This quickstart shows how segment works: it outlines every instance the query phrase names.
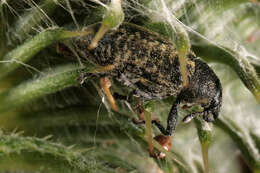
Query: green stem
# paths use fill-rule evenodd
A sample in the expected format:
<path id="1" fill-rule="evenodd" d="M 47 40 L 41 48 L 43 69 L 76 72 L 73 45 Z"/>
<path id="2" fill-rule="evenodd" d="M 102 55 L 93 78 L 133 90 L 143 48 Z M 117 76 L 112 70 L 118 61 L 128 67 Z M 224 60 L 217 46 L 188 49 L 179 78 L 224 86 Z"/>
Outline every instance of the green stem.
<path id="1" fill-rule="evenodd" d="M 174 24 L 175 30 L 176 28 L 175 41 L 176 47 L 179 55 L 180 69 L 181 74 L 183 79 L 183 85 L 184 87 L 188 85 L 188 76 L 187 69 L 186 64 L 187 66 L 187 61 L 186 56 L 189 54 L 191 45 L 190 42 L 188 34 L 185 29 L 177 20 Z"/>
<path id="2" fill-rule="evenodd" d="M 42 159 L 46 158 L 45 162 L 46 161 L 50 163 L 54 162 L 57 164 L 61 164 L 63 167 L 67 165 L 67 167 L 75 168 L 81 170 L 86 170 L 90 167 L 89 163 L 82 153 L 74 150 L 70 147 L 67 147 L 60 144 L 53 143 L 49 141 L 45 138 L 28 137 L 24 137 L 14 133 L 6 135 L 0 130 L 0 155 L 1 159 L 0 164 L 2 165 L 4 160 L 10 158 L 10 157 L 15 158 L 15 156 L 19 156 L 22 152 L 25 157 L 28 153 L 33 153 L 35 157 L 41 157 Z M 59 168 L 54 165 L 50 166 L 53 167 Z"/>
<path id="3" fill-rule="evenodd" d="M 34 100 L 44 96 L 48 94 L 54 93 L 65 88 L 79 84 L 78 78 L 80 73 L 82 72 L 82 67 L 79 66 L 74 64 L 70 64 L 66 65 L 62 65 L 52 70 L 51 73 L 47 73 L 43 76 L 36 79 L 25 82 L 7 91 L 2 93 L 0 96 L 0 103 L 1 101 L 0 111 L 6 111 L 10 109 L 10 108 L 14 108 L 19 107 L 33 101 Z M 93 66 L 87 66 L 89 67 L 88 71 L 94 70 Z"/>
<path id="4" fill-rule="evenodd" d="M 145 111 L 144 112 L 145 117 L 146 133 L 147 141 L 149 146 L 149 150 L 150 154 L 153 154 L 154 150 L 153 152 L 153 146 L 152 139 L 153 141 L 152 134 L 152 125 L 151 121 L 152 123 L 151 114 L 149 112 Z"/>
<path id="5" fill-rule="evenodd" d="M 123 10 L 121 4 L 121 0 L 111 0 L 111 2 L 108 7 L 107 5 L 107 10 L 103 20 L 101 26 L 95 36 L 91 42 L 90 46 L 89 44 L 89 49 L 94 49 L 98 44 L 99 40 L 103 37 L 105 33 L 112 29 L 117 29 L 124 19 L 124 15 Z"/>
<path id="6" fill-rule="evenodd" d="M 195 118 L 195 125 L 196 125 L 199 138 L 201 145 L 203 160 L 204 165 L 205 173 L 209 173 L 209 168 L 208 153 L 209 147 L 211 143 L 212 134 L 211 132 L 211 128 L 210 128 L 208 123 L 207 123 L 203 120 L 200 118 Z"/>
<path id="7" fill-rule="evenodd" d="M 3 57 L 3 61 L 1 62 L 0 60 L 0 79 L 4 77 L 14 70 L 20 66 L 24 65 L 28 61 L 41 50 L 50 45 L 58 41 L 68 38 L 79 36 L 86 34 L 88 34 L 88 32 L 67 31 L 59 28 L 57 29 L 47 30 L 38 34 L 31 39 L 25 42 L 25 43 L 11 51 Z"/>
<path id="8" fill-rule="evenodd" d="M 58 1 L 52 0 L 42 0 L 41 4 L 39 6 L 37 5 L 34 7 L 28 12 L 22 15 L 17 21 L 14 25 L 14 31 L 12 32 L 12 36 L 13 35 L 21 41 L 25 39 L 27 34 L 28 34 L 38 25 L 44 20 L 48 20 L 48 17 L 52 15 L 52 14 L 58 6 L 58 3 L 63 3 L 66 1 L 64 0 L 56 0 Z"/>
<path id="9" fill-rule="evenodd" d="M 246 58 L 239 55 L 236 52 L 213 45 L 193 45 L 192 49 L 193 49 L 197 56 L 200 56 L 206 60 L 211 61 L 220 62 L 230 66 L 236 73 L 244 84 L 252 93 L 255 97 L 259 104 L 260 104 L 260 82 L 254 68 L 248 61 Z"/>
<path id="10" fill-rule="evenodd" d="M 136 172 L 163 173 L 163 172 L 158 165 L 153 159 L 148 156 L 140 155 L 140 153 L 131 152 L 130 150 L 124 149 L 121 150 L 117 148 L 122 148 L 122 146 L 120 146 L 120 142 L 117 142 L 116 147 L 117 145 L 116 149 L 111 147 L 109 149 L 103 148 L 98 149 L 101 150 L 97 154 L 97 159 L 99 159 L 103 160 L 105 156 L 107 162 L 115 165 L 118 166 L 124 170 L 122 173 L 130 172 Z M 117 173 L 121 173 L 121 172 L 114 171 Z"/>

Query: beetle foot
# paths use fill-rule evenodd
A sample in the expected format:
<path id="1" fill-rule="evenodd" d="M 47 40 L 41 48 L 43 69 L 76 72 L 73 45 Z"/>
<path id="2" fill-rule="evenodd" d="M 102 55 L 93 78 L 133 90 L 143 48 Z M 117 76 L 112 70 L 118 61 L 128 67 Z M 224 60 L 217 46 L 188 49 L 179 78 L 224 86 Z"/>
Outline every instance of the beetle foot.
<path id="1" fill-rule="evenodd" d="M 165 150 L 169 151 L 171 148 L 171 136 L 157 135 L 159 136 L 154 137 L 154 138 Z M 162 159 L 165 158 L 166 154 L 157 150 L 153 150 L 155 151 L 152 153 L 150 153 L 150 156 L 158 159 Z"/>

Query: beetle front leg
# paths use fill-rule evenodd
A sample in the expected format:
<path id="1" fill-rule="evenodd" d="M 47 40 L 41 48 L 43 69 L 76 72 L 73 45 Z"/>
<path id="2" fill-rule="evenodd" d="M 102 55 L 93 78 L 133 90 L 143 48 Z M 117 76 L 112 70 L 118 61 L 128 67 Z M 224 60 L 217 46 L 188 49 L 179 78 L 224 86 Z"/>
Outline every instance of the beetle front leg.
<path id="1" fill-rule="evenodd" d="M 163 146 L 163 148 L 169 151 L 171 147 L 171 136 L 175 130 L 176 128 L 178 117 L 177 111 L 177 107 L 180 102 L 178 98 L 178 96 L 174 103 L 169 114 L 167 121 L 167 128 L 165 129 L 160 123 L 154 122 L 155 124 L 160 130 L 163 135 L 159 135 L 154 138 L 159 144 Z M 159 154 L 155 155 L 158 159 L 161 159 L 165 157 L 166 156 L 165 153 L 160 152 Z"/>
<path id="2" fill-rule="evenodd" d="M 166 130 L 161 124 L 160 121 L 156 120 L 152 120 L 152 123 L 156 125 L 156 126 L 160 131 L 160 132 L 166 136 L 171 136 L 175 130 L 176 128 L 178 118 L 177 107 L 179 103 L 179 101 L 177 98 L 176 100 L 172 107 L 167 120 L 167 126 Z"/>
<path id="3" fill-rule="evenodd" d="M 178 118 L 177 107 L 180 102 L 179 99 L 176 99 L 175 102 L 172 107 L 169 114 L 167 121 L 167 127 L 165 132 L 162 132 L 163 134 L 167 136 L 171 136 L 175 130 L 176 128 Z"/>

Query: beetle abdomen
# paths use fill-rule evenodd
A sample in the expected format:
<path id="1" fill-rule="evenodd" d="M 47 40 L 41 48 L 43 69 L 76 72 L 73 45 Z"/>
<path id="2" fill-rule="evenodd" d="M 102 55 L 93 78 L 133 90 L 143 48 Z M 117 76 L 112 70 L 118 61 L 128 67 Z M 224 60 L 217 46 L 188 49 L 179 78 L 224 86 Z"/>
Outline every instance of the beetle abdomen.
<path id="1" fill-rule="evenodd" d="M 102 39 L 99 42 L 96 48 L 90 51 L 89 52 L 88 47 L 95 34 L 78 38 L 76 41 L 80 56 L 84 58 L 89 59 L 99 65 L 104 66 L 114 64 L 115 69 L 108 74 L 129 86 L 135 88 L 140 95 L 147 98 L 160 98 L 179 93 L 182 87 L 182 78 L 180 73 L 178 55 L 175 46 L 170 42 L 156 34 L 132 24 L 122 24 L 117 30 L 111 31 L 104 35 Z M 189 55 L 187 68 L 189 78 L 194 72 L 194 56 Z M 98 29 L 100 25 L 95 25 L 94 29 Z"/>

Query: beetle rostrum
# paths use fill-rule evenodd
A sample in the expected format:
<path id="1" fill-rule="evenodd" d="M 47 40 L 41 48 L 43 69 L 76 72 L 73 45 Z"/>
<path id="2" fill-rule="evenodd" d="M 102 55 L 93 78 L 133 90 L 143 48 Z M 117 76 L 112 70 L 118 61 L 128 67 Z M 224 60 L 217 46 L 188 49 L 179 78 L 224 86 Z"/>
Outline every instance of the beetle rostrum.
<path id="1" fill-rule="evenodd" d="M 136 95 L 145 100 L 154 99 L 161 99 L 170 96 L 177 97 L 170 111 L 167 122 L 167 127 L 165 128 L 159 123 L 155 121 L 153 122 L 160 130 L 165 135 L 172 135 L 175 130 L 178 116 L 177 111 L 177 106 L 181 103 L 191 105 L 199 105 L 203 108 L 203 112 L 195 112 L 188 115 L 184 118 L 184 122 L 190 121 L 194 117 L 198 115 L 202 115 L 205 121 L 210 122 L 216 119 L 219 114 L 222 101 L 222 89 L 220 81 L 211 68 L 204 62 L 195 56 L 192 52 L 187 55 L 187 64 L 188 86 L 184 87 L 182 77 L 180 71 L 180 66 L 176 46 L 171 42 L 156 33 L 151 32 L 139 26 L 132 24 L 124 23 L 116 30 L 112 30 L 105 34 L 98 44 L 96 48 L 89 50 L 88 48 L 94 36 L 94 34 L 76 38 L 73 43 L 76 47 L 77 52 L 81 58 L 86 59 L 101 66 L 113 65 L 113 70 L 104 72 L 102 75 L 110 77 L 119 81 L 125 85 L 131 88 L 135 91 Z M 101 24 L 96 24 L 90 27 L 96 31 Z"/>

